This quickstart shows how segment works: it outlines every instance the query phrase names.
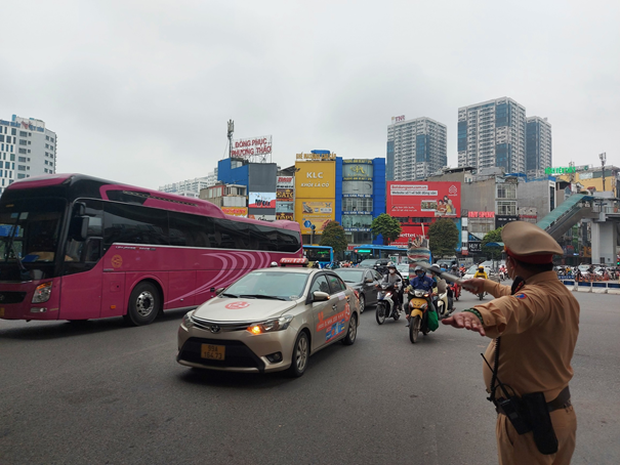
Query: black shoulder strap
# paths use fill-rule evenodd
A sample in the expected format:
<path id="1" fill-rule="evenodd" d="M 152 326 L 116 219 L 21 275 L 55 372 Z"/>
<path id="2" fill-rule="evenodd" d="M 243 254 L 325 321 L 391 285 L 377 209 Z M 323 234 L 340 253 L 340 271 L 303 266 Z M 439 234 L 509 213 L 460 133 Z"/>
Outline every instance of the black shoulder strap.
<path id="1" fill-rule="evenodd" d="M 501 337 L 497 337 L 495 340 L 495 352 L 494 363 L 490 388 L 491 393 L 488 399 L 492 402 L 494 402 L 495 398 L 496 387 L 499 363 Z M 522 277 L 517 276 L 513 282 L 511 289 L 511 295 L 515 294 L 525 285 L 525 281 Z"/>

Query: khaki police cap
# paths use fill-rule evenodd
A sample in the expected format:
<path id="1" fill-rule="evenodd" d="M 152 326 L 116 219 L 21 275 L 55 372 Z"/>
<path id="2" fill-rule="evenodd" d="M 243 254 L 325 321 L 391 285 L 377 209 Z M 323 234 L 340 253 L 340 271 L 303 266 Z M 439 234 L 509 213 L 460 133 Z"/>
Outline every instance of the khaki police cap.
<path id="1" fill-rule="evenodd" d="M 515 221 L 507 224 L 502 230 L 501 234 L 506 250 L 507 254 L 519 260 L 531 263 L 540 263 L 551 262 L 553 254 L 563 254 L 563 250 L 554 238 L 538 226 L 532 223 L 521 221 Z"/>

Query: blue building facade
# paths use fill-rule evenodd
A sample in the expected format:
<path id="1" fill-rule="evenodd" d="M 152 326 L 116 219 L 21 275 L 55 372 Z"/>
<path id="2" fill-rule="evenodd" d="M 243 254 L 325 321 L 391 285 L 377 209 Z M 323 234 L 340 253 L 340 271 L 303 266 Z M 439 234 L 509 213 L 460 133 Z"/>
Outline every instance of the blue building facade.
<path id="1" fill-rule="evenodd" d="M 344 228 L 350 245 L 371 243 L 382 244 L 381 237 L 373 239 L 370 227 L 374 218 L 385 212 L 386 198 L 386 158 L 364 159 L 351 159 L 347 160 L 337 157 L 336 162 L 336 184 L 335 197 L 336 219 Z"/>

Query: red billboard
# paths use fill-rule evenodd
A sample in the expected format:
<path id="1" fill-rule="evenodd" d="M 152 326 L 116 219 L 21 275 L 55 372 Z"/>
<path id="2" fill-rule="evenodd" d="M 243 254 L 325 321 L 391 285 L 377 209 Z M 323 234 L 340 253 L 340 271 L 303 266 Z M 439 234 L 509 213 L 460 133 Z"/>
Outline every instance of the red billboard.
<path id="1" fill-rule="evenodd" d="M 401 224 L 402 229 L 399 238 L 395 241 L 388 243 L 392 246 L 396 246 L 407 247 L 410 241 L 413 242 L 417 239 L 421 237 L 428 237 L 428 230 L 431 224 L 424 225 L 424 227 L 420 224 Z"/>
<path id="2" fill-rule="evenodd" d="M 388 181 L 387 186 L 387 214 L 393 217 L 434 217 L 461 218 L 461 187 L 460 182 L 435 182 L 413 181 Z"/>

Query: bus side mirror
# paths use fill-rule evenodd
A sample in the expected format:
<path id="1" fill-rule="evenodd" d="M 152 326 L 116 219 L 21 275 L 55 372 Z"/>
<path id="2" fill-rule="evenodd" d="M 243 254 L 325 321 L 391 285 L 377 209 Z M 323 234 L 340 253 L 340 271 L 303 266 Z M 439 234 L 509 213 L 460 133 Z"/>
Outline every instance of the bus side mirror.
<path id="1" fill-rule="evenodd" d="M 72 219 L 70 227 L 69 236 L 71 238 L 78 241 L 85 241 L 88 236 L 89 216 L 79 216 Z"/>

